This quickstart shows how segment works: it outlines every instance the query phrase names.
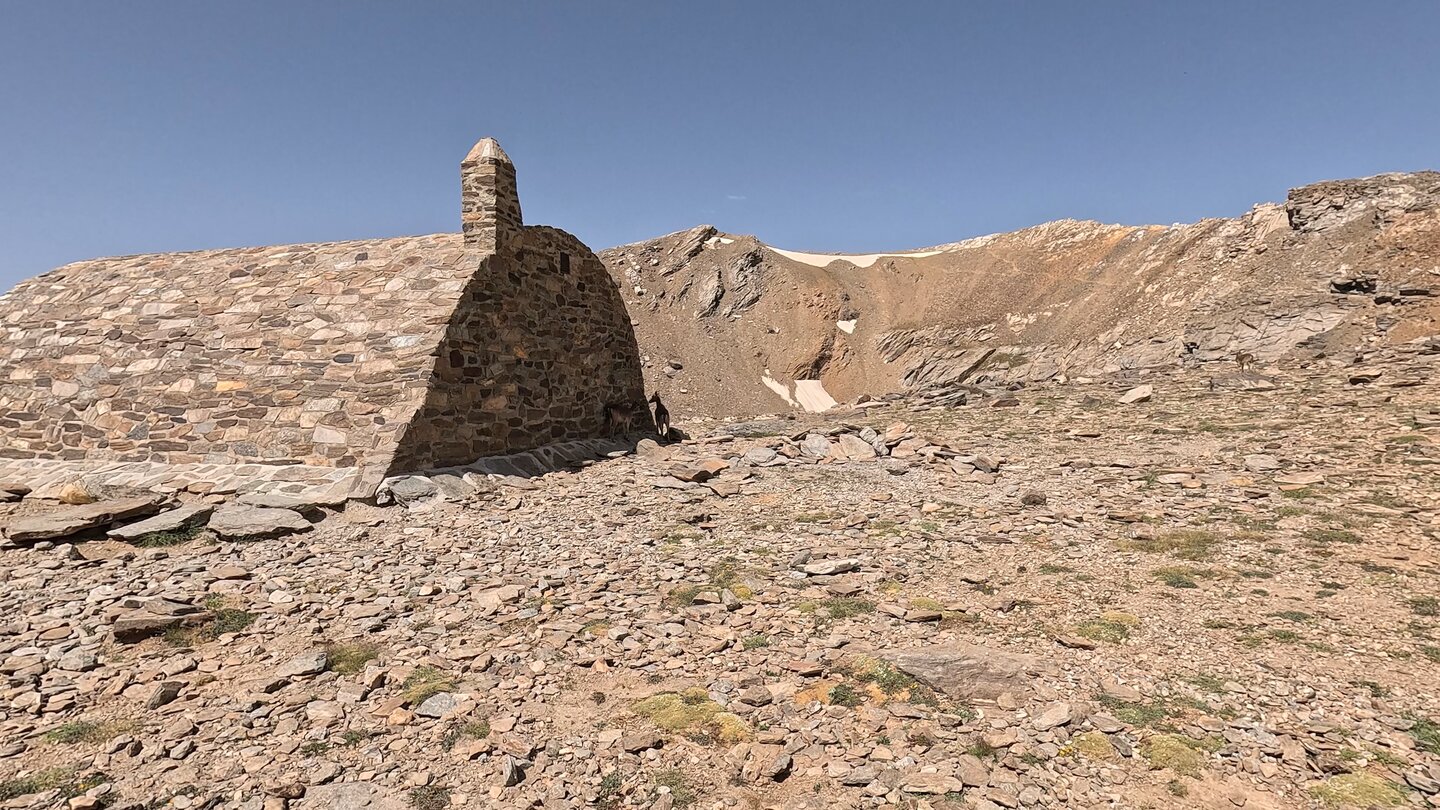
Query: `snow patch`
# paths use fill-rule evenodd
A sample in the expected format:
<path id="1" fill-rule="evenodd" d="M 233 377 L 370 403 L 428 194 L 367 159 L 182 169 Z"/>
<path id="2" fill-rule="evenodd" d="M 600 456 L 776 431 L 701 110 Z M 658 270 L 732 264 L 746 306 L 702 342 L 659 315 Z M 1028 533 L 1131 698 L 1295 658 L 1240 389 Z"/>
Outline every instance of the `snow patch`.
<path id="1" fill-rule="evenodd" d="M 836 407 L 838 403 L 827 393 L 821 380 L 796 380 L 795 385 L 795 398 L 799 400 L 801 407 L 810 412 L 817 413 Z"/>
<path id="2" fill-rule="evenodd" d="M 788 384 L 775 380 L 767 369 L 761 377 L 762 383 L 773 392 L 785 400 L 787 404 L 815 413 L 823 412 L 837 406 L 837 402 L 827 393 L 821 380 L 795 380 L 793 396 Z"/>
<path id="3" fill-rule="evenodd" d="M 839 260 L 845 260 L 861 268 L 868 268 L 881 258 L 922 258 L 939 254 L 942 250 L 933 250 L 913 252 L 860 254 L 827 254 L 792 251 L 771 247 L 769 249 L 781 255 L 796 261 L 816 267 L 824 268 Z"/>
<path id="4" fill-rule="evenodd" d="M 787 385 L 773 379 L 770 375 L 768 368 L 761 378 L 762 383 L 768 388 L 781 397 L 792 407 L 799 407 L 799 403 L 793 398 Z"/>

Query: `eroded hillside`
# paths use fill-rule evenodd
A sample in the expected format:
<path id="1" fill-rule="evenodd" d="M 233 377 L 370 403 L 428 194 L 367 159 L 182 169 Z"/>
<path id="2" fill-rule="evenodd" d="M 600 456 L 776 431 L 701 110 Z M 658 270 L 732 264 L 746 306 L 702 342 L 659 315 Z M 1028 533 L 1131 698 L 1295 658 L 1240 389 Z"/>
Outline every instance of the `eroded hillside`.
<path id="1" fill-rule="evenodd" d="M 975 382 L 1036 382 L 1126 371 L 1136 374 L 1186 361 L 1225 370 L 1243 352 L 1263 363 L 1363 354 L 1370 348 L 1428 338 L 1440 330 L 1440 172 L 1420 172 L 1314 184 L 1290 191 L 1285 204 L 1262 204 L 1240 217 L 1171 226 L 1122 226 L 1070 220 L 913 251 L 862 255 L 798 253 L 705 226 L 605 251 L 600 255 L 620 284 L 648 360 L 647 381 L 687 413 L 717 416 L 752 414 L 826 405 L 827 395 L 842 402 L 899 391 L 945 393 Z"/>

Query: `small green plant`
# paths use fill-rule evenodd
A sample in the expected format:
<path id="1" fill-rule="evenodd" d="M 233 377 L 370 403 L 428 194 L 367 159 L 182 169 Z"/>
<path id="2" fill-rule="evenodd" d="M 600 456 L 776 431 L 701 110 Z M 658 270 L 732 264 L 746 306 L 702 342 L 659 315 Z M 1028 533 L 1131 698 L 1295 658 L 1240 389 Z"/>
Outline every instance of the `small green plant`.
<path id="1" fill-rule="evenodd" d="M 416 706 L 433 695 L 449 691 L 455 688 L 455 682 L 452 676 L 433 666 L 422 666 L 415 669 L 402 683 L 402 694 L 407 705 Z"/>
<path id="2" fill-rule="evenodd" d="M 865 702 L 863 696 L 849 684 L 841 683 L 831 688 L 828 696 L 833 704 L 854 708 Z"/>
<path id="3" fill-rule="evenodd" d="M 1169 587 L 1191 589 L 1199 587 L 1196 581 L 1197 578 L 1214 578 L 1220 575 L 1212 569 L 1200 568 L 1192 566 L 1168 566 L 1156 569 L 1152 572 L 1153 576 Z"/>
<path id="4" fill-rule="evenodd" d="M 1405 805 L 1407 801 L 1405 792 L 1387 780 L 1365 772 L 1357 772 L 1338 775 L 1327 779 L 1311 788 L 1311 795 L 1326 807 L 1340 808 L 1345 807 L 1396 807 Z"/>
<path id="5" fill-rule="evenodd" d="M 74 721 L 47 731 L 43 736 L 44 740 L 51 743 L 68 745 L 79 744 L 94 744 L 103 742 L 133 727 L 135 724 L 103 724 L 85 721 Z"/>
<path id="6" fill-rule="evenodd" d="M 488 737 L 492 731 L 489 722 L 484 719 L 467 722 L 460 726 L 459 731 L 462 736 L 468 737 L 474 739 L 482 739 Z"/>
<path id="7" fill-rule="evenodd" d="M 1148 553 L 1169 553 L 1179 558 L 1194 561 L 1208 559 L 1222 539 L 1214 533 L 1198 529 L 1182 529 L 1146 538 L 1137 538 L 1123 541 L 1118 545 L 1124 550 L 1136 551 Z"/>
<path id="8" fill-rule="evenodd" d="M 355 746 L 378 735 L 378 732 L 363 730 L 347 730 L 340 735 L 340 741 L 343 746 Z"/>
<path id="9" fill-rule="evenodd" d="M 978 740 L 966 748 L 966 753 L 981 759 L 985 759 L 995 756 L 999 749 L 993 747 L 982 740 Z"/>
<path id="10" fill-rule="evenodd" d="M 7 801 L 20 797 L 58 789 L 61 799 L 69 799 L 80 795 L 93 788 L 110 781 L 110 777 L 102 772 L 92 772 L 81 774 L 79 767 L 74 765 L 49 768 L 35 772 L 27 776 L 8 779 L 0 782 L 0 801 Z"/>
<path id="11" fill-rule="evenodd" d="M 1410 729 L 1410 733 L 1420 748 L 1430 753 L 1440 755 L 1440 723 L 1428 718 L 1412 716 L 1410 718 L 1414 724 Z"/>
<path id="12" fill-rule="evenodd" d="M 216 640 L 227 633 L 237 633 L 245 629 L 256 619 L 256 615 L 247 611 L 230 606 L 223 597 L 214 596 L 205 600 L 204 604 L 210 615 L 202 624 L 192 627 L 174 627 L 166 631 L 162 638 L 168 645 L 179 647 L 189 647 Z"/>
<path id="13" fill-rule="evenodd" d="M 763 648 L 770 646 L 770 640 L 768 636 L 761 634 L 757 634 L 746 637 L 742 642 L 743 649 L 751 650 Z"/>
<path id="14" fill-rule="evenodd" d="M 320 740 L 307 742 L 300 746 L 299 753 L 303 756 L 314 756 L 325 753 L 332 747 L 328 741 Z"/>
<path id="15" fill-rule="evenodd" d="M 1409 602 L 1411 609 L 1415 614 L 1428 617 L 1440 615 L 1440 599 L 1430 596 L 1410 598 Z"/>
<path id="16" fill-rule="evenodd" d="M 1369 692 L 1372 697 L 1381 698 L 1389 695 L 1389 690 L 1382 685 L 1374 681 L 1368 680 L 1358 680 L 1351 682 L 1356 686 L 1364 688 Z"/>
<path id="17" fill-rule="evenodd" d="M 137 537 L 130 541 L 132 545 L 147 548 L 157 548 L 174 546 L 186 543 L 206 533 L 203 526 L 198 524 L 175 529 L 148 533 Z"/>
<path id="18" fill-rule="evenodd" d="M 672 806 L 676 808 L 686 808 L 691 806 L 698 800 L 698 796 L 683 771 L 675 768 L 658 771 L 652 779 L 657 790 L 653 791 L 652 801 L 661 794 L 660 787 L 667 788 L 672 798 Z"/>
<path id="19" fill-rule="evenodd" d="M 1311 614 L 1296 610 L 1286 610 L 1268 614 L 1272 617 L 1281 618 L 1294 622 L 1299 623 L 1307 622 L 1315 617 Z"/>
<path id="20" fill-rule="evenodd" d="M 610 771 L 603 776 L 597 792 L 596 807 L 600 810 L 614 810 L 622 805 L 623 797 L 623 775 L 618 771 Z"/>
<path id="21" fill-rule="evenodd" d="M 1225 693 L 1225 682 L 1220 678 L 1204 672 L 1184 678 L 1190 684 L 1203 691 L 1214 694 L 1221 694 Z"/>
<path id="22" fill-rule="evenodd" d="M 409 805 L 417 810 L 444 810 L 450 806 L 450 790 L 446 787 L 435 785 L 428 785 L 414 788 L 408 794 Z"/>
<path id="23" fill-rule="evenodd" d="M 378 657 L 379 651 L 376 645 L 366 642 L 356 643 L 331 643 L 325 645 L 329 670 L 344 675 L 360 673 L 368 662 Z"/>
<path id="24" fill-rule="evenodd" d="M 877 605 L 872 601 L 864 599 L 851 597 L 833 597 L 824 601 L 823 607 L 828 617 L 832 619 L 842 619 L 864 614 L 873 613 Z"/>
<path id="25" fill-rule="evenodd" d="M 1179 734 L 1158 734 L 1144 741 L 1140 747 L 1140 754 L 1155 768 L 1167 768 L 1177 773 L 1189 776 L 1197 775 L 1205 763 L 1206 757 L 1195 742 Z"/>
<path id="26" fill-rule="evenodd" d="M 793 516 L 792 520 L 796 523 L 809 524 L 825 522 L 835 519 L 835 516 L 825 512 L 801 512 Z"/>
<path id="27" fill-rule="evenodd" d="M 1152 727 L 1171 717 L 1172 710 L 1158 702 L 1130 702 L 1108 695 L 1100 695 L 1097 700 L 1103 706 L 1117 719 L 1130 725 Z"/>
<path id="28" fill-rule="evenodd" d="M 1314 543 L 1321 544 L 1343 543 L 1352 544 L 1362 543 L 1362 539 L 1355 532 L 1343 529 L 1317 527 L 1309 529 L 1303 532 L 1303 536 Z"/>

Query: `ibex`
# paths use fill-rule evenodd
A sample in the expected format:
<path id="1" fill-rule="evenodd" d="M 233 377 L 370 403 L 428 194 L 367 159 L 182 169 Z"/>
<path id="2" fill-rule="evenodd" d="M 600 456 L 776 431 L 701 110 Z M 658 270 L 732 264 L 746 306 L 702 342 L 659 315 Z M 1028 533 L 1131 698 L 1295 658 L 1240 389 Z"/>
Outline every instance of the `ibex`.
<path id="1" fill-rule="evenodd" d="M 1241 352 L 1236 355 L 1236 361 L 1241 370 L 1245 371 L 1249 369 L 1256 359 L 1254 355 L 1248 352 Z"/>
<path id="2" fill-rule="evenodd" d="M 610 403 L 605 406 L 604 419 L 607 432 L 612 435 L 627 432 L 632 424 L 634 406 L 630 403 Z"/>
<path id="3" fill-rule="evenodd" d="M 668 439 L 670 431 L 670 418 L 668 410 L 663 404 L 657 390 L 648 400 L 655 405 L 654 420 L 658 434 L 661 438 Z"/>

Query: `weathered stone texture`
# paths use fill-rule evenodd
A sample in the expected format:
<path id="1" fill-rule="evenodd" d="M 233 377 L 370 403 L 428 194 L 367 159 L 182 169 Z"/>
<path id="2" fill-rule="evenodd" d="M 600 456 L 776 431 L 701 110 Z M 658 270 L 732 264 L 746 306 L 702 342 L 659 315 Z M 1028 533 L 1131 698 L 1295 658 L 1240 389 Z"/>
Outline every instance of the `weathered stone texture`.
<path id="1" fill-rule="evenodd" d="M 575 237 L 553 228 L 526 227 L 514 250 L 487 258 L 456 311 L 435 367 L 435 378 L 418 417 L 410 422 L 396 454 L 394 472 L 462 464 L 479 457 L 530 449 L 543 444 L 597 436 L 605 432 L 605 405 L 613 403 L 635 403 L 635 414 L 645 413 L 638 348 L 622 300 L 600 260 Z"/>
<path id="2" fill-rule="evenodd" d="M 251 464 L 362 468 L 362 488 L 405 465 L 462 464 L 482 455 L 530 449 L 552 441 L 600 435 L 606 402 L 643 400 L 637 347 L 622 301 L 597 257 L 575 238 L 553 228 L 522 228 L 513 166 L 498 145 L 486 138 L 462 163 L 463 233 L 350 242 L 234 249 L 93 260 L 71 264 L 22 283 L 0 300 L 0 458 L 196 464 Z"/>

